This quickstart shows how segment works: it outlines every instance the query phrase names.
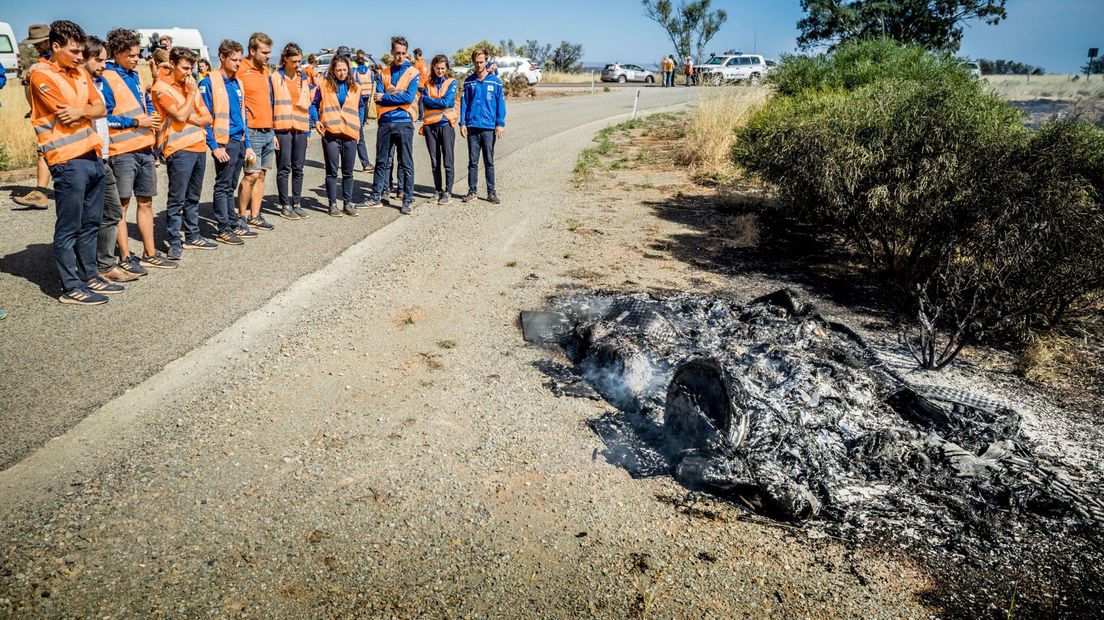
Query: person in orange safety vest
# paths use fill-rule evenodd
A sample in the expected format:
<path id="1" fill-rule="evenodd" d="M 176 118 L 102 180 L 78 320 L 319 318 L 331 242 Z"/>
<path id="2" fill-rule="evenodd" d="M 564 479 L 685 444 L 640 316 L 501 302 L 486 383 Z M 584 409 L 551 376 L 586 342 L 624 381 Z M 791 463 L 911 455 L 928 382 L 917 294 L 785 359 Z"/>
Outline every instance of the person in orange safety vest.
<path id="1" fill-rule="evenodd" d="M 432 75 L 422 89 L 422 101 L 424 105 L 423 125 L 421 131 L 425 139 L 433 172 L 436 202 L 443 205 L 450 203 L 455 173 L 454 160 L 455 133 L 459 117 L 458 83 L 450 74 L 448 56 L 438 55 L 433 58 L 431 65 Z"/>

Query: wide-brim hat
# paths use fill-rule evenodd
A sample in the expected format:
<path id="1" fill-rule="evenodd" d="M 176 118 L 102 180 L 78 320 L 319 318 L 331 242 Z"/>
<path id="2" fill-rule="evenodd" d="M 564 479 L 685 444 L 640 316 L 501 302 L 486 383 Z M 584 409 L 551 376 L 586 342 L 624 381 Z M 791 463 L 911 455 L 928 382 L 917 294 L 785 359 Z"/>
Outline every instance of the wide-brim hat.
<path id="1" fill-rule="evenodd" d="M 29 46 L 35 45 L 41 42 L 48 40 L 49 36 L 50 28 L 48 24 L 32 24 L 28 29 L 28 33 L 27 38 L 20 42 L 20 45 Z"/>

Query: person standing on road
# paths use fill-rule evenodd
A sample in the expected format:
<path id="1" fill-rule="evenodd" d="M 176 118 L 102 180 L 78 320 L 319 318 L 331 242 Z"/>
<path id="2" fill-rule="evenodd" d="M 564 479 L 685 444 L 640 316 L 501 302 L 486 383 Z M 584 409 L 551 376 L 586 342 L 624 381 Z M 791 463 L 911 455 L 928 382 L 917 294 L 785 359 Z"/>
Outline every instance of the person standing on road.
<path id="1" fill-rule="evenodd" d="M 419 83 L 423 86 L 429 83 L 430 77 L 430 69 L 423 57 L 423 51 L 419 48 L 415 48 L 413 52 L 414 58 L 414 65 L 419 73 Z M 424 116 L 424 106 L 422 100 L 421 91 L 419 91 L 418 100 L 418 122 L 423 122 Z"/>
<path id="2" fill-rule="evenodd" d="M 243 63 L 238 76 L 244 96 L 244 102 L 250 145 L 255 154 L 253 158 L 246 157 L 237 203 L 240 218 L 245 219 L 248 226 L 261 231 L 271 231 L 275 227 L 266 221 L 260 211 L 263 200 L 267 170 L 274 168 L 275 152 L 279 147 L 273 132 L 273 95 L 267 63 L 271 55 L 272 39 L 263 32 L 254 32 L 249 39 L 249 55 Z"/>
<path id="3" fill-rule="evenodd" d="M 693 63 L 693 59 L 689 56 L 684 58 L 683 69 L 686 81 L 686 86 L 692 86 L 695 82 L 695 68 Z"/>
<path id="4" fill-rule="evenodd" d="M 477 195 L 478 169 L 480 154 L 483 159 L 488 194 L 487 200 L 493 204 L 499 204 L 500 200 L 496 192 L 494 170 L 494 148 L 497 140 L 503 137 L 505 130 L 506 109 L 503 85 L 500 79 L 487 71 L 487 53 L 480 49 L 472 52 L 473 73 L 465 79 L 459 122 L 461 135 L 467 139 L 469 160 L 468 171 L 468 192 L 461 200 L 466 203 L 474 201 Z"/>
<path id="5" fill-rule="evenodd" d="M 166 160 L 169 186 L 166 216 L 166 229 L 169 247 L 168 257 L 176 262 L 183 257 L 183 250 L 212 250 L 218 248 L 216 244 L 202 236 L 199 224 L 199 203 L 206 166 L 206 129 L 212 122 L 212 116 L 200 97 L 198 85 L 192 76 L 192 69 L 198 56 L 193 50 L 178 45 L 170 54 L 171 71 L 167 80 L 159 80 L 152 88 L 155 104 L 166 122 L 160 135 L 159 147 Z M 181 226 L 186 234 L 182 243 Z"/>
<path id="6" fill-rule="evenodd" d="M 303 70 L 303 71 L 307 76 L 312 86 L 317 87 L 318 83 L 317 76 L 318 57 L 314 54 L 309 54 L 307 57 L 307 63 Z"/>
<path id="7" fill-rule="evenodd" d="M 674 78 L 675 62 L 672 54 L 662 60 L 662 67 L 664 80 L 663 85 L 665 87 L 674 87 Z"/>
<path id="8" fill-rule="evenodd" d="M 108 112 L 110 165 L 115 177 L 122 207 L 118 238 L 121 268 L 131 273 L 142 274 L 145 268 L 174 269 L 176 265 L 155 248 L 153 198 L 156 194 L 157 179 L 154 154 L 155 133 L 159 128 L 156 112 L 142 79 L 136 70 L 140 59 L 141 47 L 138 32 L 127 28 L 116 28 L 108 33 L 108 46 L 114 62 L 108 61 L 103 77 L 105 85 L 103 93 Z M 131 254 L 126 216 L 131 197 L 136 198 L 137 206 L 135 218 L 142 241 L 143 251 L 140 259 Z"/>
<path id="9" fill-rule="evenodd" d="M 103 144 L 91 121 L 106 114 L 105 104 L 95 90 L 91 76 L 81 65 L 86 35 L 79 25 L 67 20 L 58 20 L 51 24 L 48 36 L 51 49 L 51 60 L 30 75 L 31 113 L 37 141 L 55 182 L 56 219 L 53 243 L 53 253 L 63 289 L 59 302 L 80 305 L 97 305 L 109 301 L 105 294 L 123 291 L 123 286 L 99 278 L 96 266 L 97 237 L 102 217 L 104 196 L 104 168 L 100 155 Z"/>
<path id="10" fill-rule="evenodd" d="M 454 177 L 454 157 L 455 127 L 459 120 L 458 83 L 451 77 L 448 57 L 442 54 L 434 57 L 431 64 L 432 75 L 422 90 L 422 99 L 425 111 L 420 132 L 424 135 L 433 173 L 436 204 L 444 205 L 450 203 Z"/>
<path id="11" fill-rule="evenodd" d="M 28 36 L 20 42 L 20 46 L 33 48 L 38 55 L 38 59 L 23 71 L 21 82 L 25 89 L 25 94 L 29 105 L 32 99 L 30 88 L 30 75 L 38 68 L 45 67 L 51 55 L 49 37 L 49 24 L 33 24 L 28 29 Z M 13 201 L 19 205 L 35 209 L 47 209 L 49 205 L 49 198 L 46 192 L 50 179 L 50 173 L 48 165 L 41 152 L 37 150 L 36 171 L 36 187 L 23 195 L 13 197 Z M 26 118 L 30 118 L 29 112 Z"/>
<path id="12" fill-rule="evenodd" d="M 281 209 L 280 216 L 285 219 L 296 220 L 308 217 L 300 207 L 306 154 L 310 131 L 310 112 L 313 90 L 308 78 L 299 68 L 302 58 L 301 48 L 296 43 L 288 43 L 282 50 L 279 69 L 270 74 L 270 78 L 274 100 L 273 122 L 277 144 L 278 168 L 276 182 Z M 291 193 L 287 186 L 291 177 Z"/>
<path id="13" fill-rule="evenodd" d="M 213 210 L 218 228 L 216 241 L 231 245 L 244 244 L 243 237 L 253 238 L 258 234 L 249 230 L 244 221 L 240 220 L 234 204 L 234 192 L 247 155 L 255 159 L 246 128 L 242 91 L 236 75 L 242 61 L 242 45 L 236 41 L 226 39 L 221 42 L 218 49 L 220 64 L 219 70 L 213 72 L 199 84 L 199 91 L 206 106 L 213 116 L 213 122 L 207 129 L 206 143 L 215 162 L 216 175 L 213 194 Z"/>
<path id="14" fill-rule="evenodd" d="M 104 165 L 105 187 L 102 218 L 97 237 L 97 270 L 100 277 L 113 282 L 128 282 L 138 279 L 139 275 L 130 273 L 124 270 L 117 264 L 116 249 L 117 245 L 118 225 L 122 215 L 122 210 L 115 179 L 110 166 Z M 102 76 L 106 66 L 107 56 L 107 47 L 105 42 L 96 37 L 89 37 L 84 48 L 84 67 L 92 78 L 98 94 L 103 101 L 102 91 L 104 87 Z M 106 116 L 92 120 L 93 125 L 103 144 L 100 153 L 101 159 L 106 161 L 109 156 L 108 145 L 110 140 Z"/>
<path id="15" fill-rule="evenodd" d="M 412 155 L 413 123 L 417 113 L 416 98 L 419 87 L 419 73 L 407 60 L 408 43 L 404 37 L 396 36 L 391 39 L 392 63 L 381 71 L 373 96 L 379 115 L 376 142 L 377 159 L 372 193 L 365 207 L 380 207 L 382 194 L 387 190 L 390 178 L 392 148 L 397 149 L 402 198 L 401 213 L 408 214 L 412 213 L 414 171 Z"/>
<path id="16" fill-rule="evenodd" d="M 358 90 L 361 94 L 359 105 L 360 126 L 358 130 L 358 139 L 357 152 L 361 165 L 361 172 L 371 172 L 373 168 L 365 140 L 363 127 L 368 118 L 374 90 L 375 69 L 364 51 L 358 49 L 356 53 L 357 61 L 351 69 L 354 80 L 358 85 Z M 343 46 L 338 48 L 338 55 L 348 56 L 348 49 Z"/>
<path id="17" fill-rule="evenodd" d="M 346 56 L 335 54 L 313 97 L 311 117 L 321 137 L 326 172 L 325 183 L 330 216 L 340 217 L 344 214 L 354 218 L 358 215 L 353 201 L 354 169 L 358 139 L 361 135 L 360 122 L 360 87 L 353 77 L 350 68 L 350 61 Z M 341 176 L 341 197 L 344 209 L 338 208 L 338 172 Z"/>

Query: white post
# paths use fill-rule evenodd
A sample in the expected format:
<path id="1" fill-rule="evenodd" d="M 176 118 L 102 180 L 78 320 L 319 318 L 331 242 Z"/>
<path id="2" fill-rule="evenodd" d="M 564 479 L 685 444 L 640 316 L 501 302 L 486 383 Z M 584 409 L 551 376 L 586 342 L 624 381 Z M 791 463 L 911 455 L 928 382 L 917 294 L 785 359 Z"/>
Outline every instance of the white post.
<path id="1" fill-rule="evenodd" d="M 638 105 L 641 92 L 641 89 L 637 89 L 635 95 L 632 115 L 631 120 L 635 120 L 637 116 Z"/>
<path id="2" fill-rule="evenodd" d="M 591 95 L 595 94 L 595 72 L 591 70 L 590 74 L 591 82 Z"/>

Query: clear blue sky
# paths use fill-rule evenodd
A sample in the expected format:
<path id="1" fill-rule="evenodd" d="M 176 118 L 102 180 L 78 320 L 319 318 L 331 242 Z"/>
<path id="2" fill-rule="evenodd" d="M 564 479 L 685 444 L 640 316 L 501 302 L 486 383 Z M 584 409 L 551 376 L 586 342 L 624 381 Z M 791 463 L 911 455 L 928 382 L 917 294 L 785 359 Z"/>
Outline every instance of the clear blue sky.
<path id="1" fill-rule="evenodd" d="M 231 37 L 244 42 L 254 29 L 269 33 L 279 45 L 292 39 L 309 51 L 344 44 L 369 50 L 377 56 L 387 50 L 389 35 L 400 32 L 429 55 L 440 52 L 451 53 L 480 39 L 534 39 L 555 44 L 562 40 L 583 44 L 586 63 L 603 63 L 617 60 L 650 64 L 672 50 L 664 31 L 644 17 L 639 0 L 558 0 L 540 3 L 494 0 L 470 2 L 311 2 L 283 0 L 142 0 L 130 3 L 60 0 L 41 2 L 5 0 L 0 19 L 9 22 L 21 39 L 30 23 L 69 18 L 101 36 L 111 27 L 158 28 L 179 26 L 199 28 L 212 52 L 222 38 Z M 1009 20 L 995 27 L 976 24 L 967 29 L 961 52 L 970 57 L 1005 58 L 1042 66 L 1050 72 L 1074 72 L 1083 62 L 1088 46 L 1104 48 L 1104 0 L 1008 0 Z M 714 7 L 727 10 L 729 19 L 707 50 L 739 49 L 773 56 L 795 50 L 796 22 L 801 16 L 798 0 L 714 1 Z M 344 14 L 328 17 L 338 7 L 348 7 Z"/>

